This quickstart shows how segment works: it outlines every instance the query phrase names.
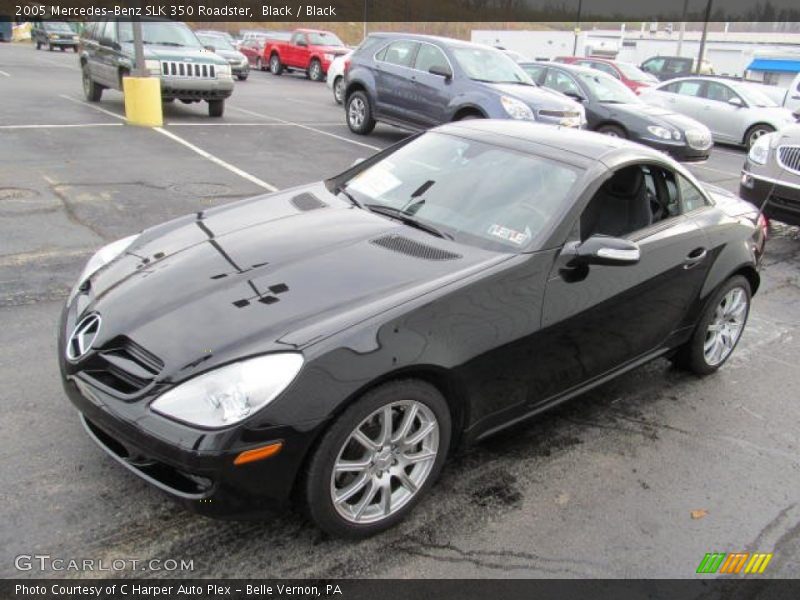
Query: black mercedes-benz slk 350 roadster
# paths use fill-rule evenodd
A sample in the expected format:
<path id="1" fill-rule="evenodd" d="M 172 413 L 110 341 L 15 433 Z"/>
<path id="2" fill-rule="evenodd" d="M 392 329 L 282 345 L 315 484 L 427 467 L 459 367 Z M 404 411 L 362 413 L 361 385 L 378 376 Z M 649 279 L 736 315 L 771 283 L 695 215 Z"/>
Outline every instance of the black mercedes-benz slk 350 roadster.
<path id="1" fill-rule="evenodd" d="M 451 124 L 413 136 L 331 179 L 178 218 L 102 248 L 89 262 L 67 301 L 60 327 L 59 353 L 64 385 L 89 435 L 121 464 L 198 512 L 220 517 L 253 518 L 293 501 L 302 503 L 316 524 L 333 535 L 359 537 L 381 531 L 402 519 L 432 486 L 447 456 L 457 445 L 474 442 L 661 355 L 701 375 L 713 372 L 729 358 L 742 333 L 759 280 L 758 269 L 765 234 L 755 207 L 722 190 L 704 188 L 679 163 L 643 146 L 597 134 L 515 122 L 486 120 Z"/>

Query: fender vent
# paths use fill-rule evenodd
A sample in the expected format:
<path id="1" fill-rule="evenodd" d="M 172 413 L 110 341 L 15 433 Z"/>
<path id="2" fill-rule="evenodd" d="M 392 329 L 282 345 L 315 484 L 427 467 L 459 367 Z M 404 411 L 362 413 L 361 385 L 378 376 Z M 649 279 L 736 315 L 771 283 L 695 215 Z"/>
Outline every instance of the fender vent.
<path id="1" fill-rule="evenodd" d="M 370 241 L 370 243 L 392 251 L 397 252 L 420 259 L 437 261 L 461 259 L 461 255 L 445 250 L 424 244 L 415 240 L 398 235 L 388 235 Z"/>
<path id="2" fill-rule="evenodd" d="M 292 198 L 291 202 L 299 211 L 309 211 L 327 207 L 327 204 L 312 194 L 308 193 L 302 193 Z"/>

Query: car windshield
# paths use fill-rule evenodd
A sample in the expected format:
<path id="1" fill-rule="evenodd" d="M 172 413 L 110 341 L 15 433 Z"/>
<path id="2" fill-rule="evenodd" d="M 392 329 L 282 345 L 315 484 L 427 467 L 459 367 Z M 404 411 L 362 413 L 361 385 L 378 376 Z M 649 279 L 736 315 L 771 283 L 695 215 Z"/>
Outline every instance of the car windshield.
<path id="1" fill-rule="evenodd" d="M 145 44 L 187 47 L 201 47 L 199 40 L 192 30 L 180 23 L 161 21 L 142 21 L 142 39 Z M 131 22 L 119 21 L 119 42 L 124 43 L 133 43 L 133 31 Z"/>
<path id="2" fill-rule="evenodd" d="M 451 50 L 457 62 L 471 80 L 492 83 L 517 83 L 535 85 L 528 75 L 516 62 L 501 51 L 489 48 L 471 47 L 456 47 Z"/>
<path id="3" fill-rule="evenodd" d="M 45 29 L 48 31 L 63 33 L 73 33 L 74 31 L 67 23 L 63 22 L 46 22 L 45 25 Z"/>
<path id="4" fill-rule="evenodd" d="M 329 32 L 311 32 L 307 34 L 309 45 L 331 46 L 344 46 L 343 42 L 334 34 Z"/>
<path id="5" fill-rule="evenodd" d="M 655 77 L 643 71 L 633 64 L 622 62 L 616 62 L 615 64 L 627 79 L 638 82 L 647 83 L 657 83 L 659 80 Z"/>
<path id="6" fill-rule="evenodd" d="M 563 213 L 573 193 L 580 171 L 554 160 L 460 137 L 434 132 L 422 135 L 340 185 L 341 189 L 363 206 L 389 216 L 395 215 L 437 230 L 443 237 L 492 250 L 519 252 L 536 245 Z"/>
<path id="7" fill-rule="evenodd" d="M 736 91 L 749 105 L 757 107 L 776 107 L 779 105 L 763 92 L 755 87 L 743 84 L 733 86 Z"/>
<path id="8" fill-rule="evenodd" d="M 644 102 L 623 84 L 611 77 L 602 73 L 594 73 L 582 72 L 577 75 L 581 81 L 589 90 L 595 100 L 601 103 L 642 103 Z"/>
<path id="9" fill-rule="evenodd" d="M 235 49 L 226 38 L 220 35 L 202 34 L 197 34 L 198 38 L 204 46 L 213 46 L 217 50 L 225 50 L 234 51 Z"/>

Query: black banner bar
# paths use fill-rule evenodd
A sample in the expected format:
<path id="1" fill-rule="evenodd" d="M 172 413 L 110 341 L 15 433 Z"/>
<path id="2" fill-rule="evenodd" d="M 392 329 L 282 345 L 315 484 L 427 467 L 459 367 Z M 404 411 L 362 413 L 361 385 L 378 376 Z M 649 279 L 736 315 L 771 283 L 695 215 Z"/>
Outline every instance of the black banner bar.
<path id="1" fill-rule="evenodd" d="M 791 22 L 800 20 L 800 4 L 795 0 L 688 0 L 684 14 L 684 0 L 651 0 L 636 2 L 627 0 L 260 0 L 0 0 L 0 15 L 18 21 L 39 20 L 90 20 L 156 17 L 187 21 L 283 22 L 324 21 L 335 22 L 355 21 L 362 22 L 611 22 L 627 21 L 694 22 L 703 21 L 709 8 L 712 22 L 747 21 Z"/>

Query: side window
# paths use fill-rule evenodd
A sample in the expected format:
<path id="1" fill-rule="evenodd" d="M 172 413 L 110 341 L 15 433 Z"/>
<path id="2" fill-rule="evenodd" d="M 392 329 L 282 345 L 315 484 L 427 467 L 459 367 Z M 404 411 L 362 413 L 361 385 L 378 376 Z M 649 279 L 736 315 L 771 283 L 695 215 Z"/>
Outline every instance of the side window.
<path id="1" fill-rule="evenodd" d="M 571 93 L 581 95 L 580 89 L 573 79 L 564 72 L 552 68 L 548 70 L 545 80 L 544 86 L 563 93 Z"/>
<path id="2" fill-rule="evenodd" d="M 678 186 L 680 190 L 680 196 L 682 207 L 682 212 L 688 212 L 708 205 L 705 197 L 688 179 L 677 173 Z"/>
<path id="3" fill-rule="evenodd" d="M 545 67 L 537 65 L 521 65 L 522 67 L 531 78 L 535 82 L 538 84 L 541 83 L 542 76 L 545 71 Z"/>
<path id="4" fill-rule="evenodd" d="M 680 74 L 689 73 L 691 69 L 691 61 L 687 59 L 671 59 L 667 62 L 665 71 L 670 74 L 678 75 Z"/>
<path id="5" fill-rule="evenodd" d="M 291 42 L 293 45 L 297 45 L 301 42 L 305 42 L 305 34 L 301 33 L 295 33 L 292 37 Z"/>
<path id="6" fill-rule="evenodd" d="M 391 64 L 402 66 L 411 67 L 412 60 L 417 43 L 410 41 L 398 41 L 391 44 L 378 55 L 378 60 Z"/>
<path id="7" fill-rule="evenodd" d="M 662 71 L 664 66 L 665 60 L 664 58 L 654 58 L 645 62 L 642 66 L 645 71 L 653 73 L 658 73 Z"/>
<path id="8" fill-rule="evenodd" d="M 448 67 L 448 62 L 443 52 L 438 47 L 425 43 L 420 45 L 415 61 L 414 67 L 419 70 L 427 72 L 432 66 L 439 66 Z"/>
<path id="9" fill-rule="evenodd" d="M 105 26 L 103 36 L 105 43 L 113 43 L 117 41 L 117 23 L 114 21 L 108 21 Z"/>
<path id="10" fill-rule="evenodd" d="M 702 90 L 704 82 L 695 80 L 687 80 L 679 82 L 678 87 L 677 93 L 685 96 L 689 96 L 700 97 Z"/>
<path id="11" fill-rule="evenodd" d="M 603 235 L 615 237 L 624 237 L 651 225 L 653 221 L 653 210 L 650 204 L 649 190 L 645 175 L 650 175 L 647 165 L 633 165 L 617 170 L 599 189 L 584 210 L 579 223 L 581 240 L 587 239 L 593 235 Z M 652 188 L 655 192 L 655 184 L 651 181 Z"/>
<path id="12" fill-rule="evenodd" d="M 727 102 L 732 98 L 738 96 L 731 88 L 718 82 L 708 81 L 704 92 L 703 96 L 708 99 L 721 102 Z"/>
<path id="13" fill-rule="evenodd" d="M 676 82 L 657 88 L 661 91 L 667 92 L 670 93 L 678 93 L 680 82 Z"/>
<path id="14" fill-rule="evenodd" d="M 616 79 L 620 79 L 619 75 L 615 69 L 609 65 L 605 63 L 597 62 L 593 62 L 589 65 L 592 67 L 614 77 Z"/>

